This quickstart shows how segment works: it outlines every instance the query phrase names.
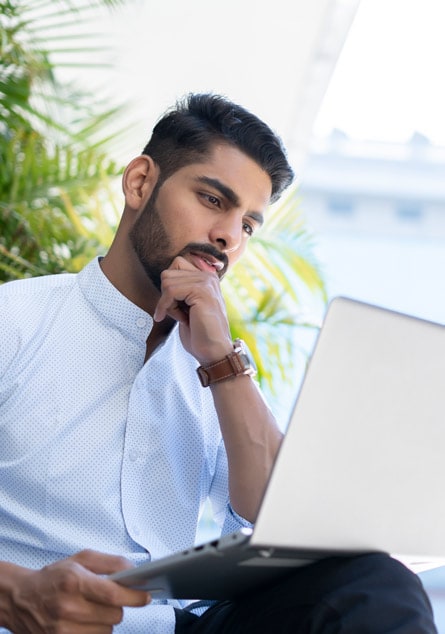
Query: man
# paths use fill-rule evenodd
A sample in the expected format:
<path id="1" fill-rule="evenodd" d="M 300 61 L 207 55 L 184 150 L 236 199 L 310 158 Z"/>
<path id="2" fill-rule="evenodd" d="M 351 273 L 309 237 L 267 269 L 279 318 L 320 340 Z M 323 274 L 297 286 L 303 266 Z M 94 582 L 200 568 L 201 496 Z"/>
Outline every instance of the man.
<path id="1" fill-rule="evenodd" d="M 145 592 L 121 588 L 103 575 L 185 548 L 193 542 L 202 506 L 209 497 L 224 533 L 252 524 L 282 437 L 249 371 L 233 372 L 226 358 L 239 355 L 231 339 L 219 279 L 241 256 L 250 237 L 264 221 L 268 206 L 293 179 L 281 143 L 264 123 L 240 107 L 216 95 L 192 95 L 161 119 L 142 155 L 131 161 L 122 179 L 126 206 L 110 251 L 76 275 L 53 276 L 7 284 L 0 289 L 0 323 L 3 330 L 0 346 L 0 470 L 0 543 L 3 562 L 0 566 L 0 624 L 12 632 L 108 632 L 123 619 L 116 631 L 131 633 L 260 632 L 275 628 L 281 632 L 434 632 L 431 610 L 418 580 L 398 563 L 382 555 L 327 560 L 299 570 L 290 580 L 260 593 L 247 594 L 238 603 L 218 603 L 199 617 L 176 602 L 152 602 Z"/>

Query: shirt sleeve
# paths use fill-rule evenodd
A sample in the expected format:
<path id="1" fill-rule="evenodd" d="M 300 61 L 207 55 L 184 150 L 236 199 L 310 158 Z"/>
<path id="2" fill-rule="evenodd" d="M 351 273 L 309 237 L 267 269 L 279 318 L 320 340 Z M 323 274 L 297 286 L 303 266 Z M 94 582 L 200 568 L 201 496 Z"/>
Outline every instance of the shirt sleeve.
<path id="1" fill-rule="evenodd" d="M 227 506 L 225 520 L 223 525 L 222 534 L 228 534 L 239 530 L 244 527 L 253 528 L 253 524 L 238 514 L 234 510 L 229 502 Z"/>
<path id="2" fill-rule="evenodd" d="M 19 330 L 16 324 L 17 320 L 11 312 L 8 300 L 0 295 L 0 379 L 4 379 L 20 348 L 20 335 Z"/>

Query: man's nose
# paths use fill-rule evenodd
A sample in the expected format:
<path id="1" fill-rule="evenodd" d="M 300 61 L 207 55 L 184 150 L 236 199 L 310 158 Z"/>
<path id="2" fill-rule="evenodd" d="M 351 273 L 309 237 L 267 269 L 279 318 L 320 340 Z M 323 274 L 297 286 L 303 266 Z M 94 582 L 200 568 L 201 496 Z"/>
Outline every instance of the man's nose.
<path id="1" fill-rule="evenodd" d="M 212 243 L 216 244 L 221 251 L 228 253 L 235 251 L 240 247 L 242 238 L 242 223 L 239 218 L 226 218 L 212 227 L 210 238 Z"/>

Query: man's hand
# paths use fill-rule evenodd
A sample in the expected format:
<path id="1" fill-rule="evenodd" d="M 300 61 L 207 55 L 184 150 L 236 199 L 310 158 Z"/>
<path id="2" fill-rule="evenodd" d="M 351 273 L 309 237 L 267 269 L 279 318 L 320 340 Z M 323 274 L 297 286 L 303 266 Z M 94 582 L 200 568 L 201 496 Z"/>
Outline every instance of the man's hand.
<path id="1" fill-rule="evenodd" d="M 221 359 L 233 349 L 225 305 L 220 286 L 220 281 L 216 272 L 199 269 L 183 257 L 178 256 L 173 261 L 170 267 L 161 273 L 162 287 L 162 293 L 154 315 L 155 321 L 162 321 L 167 315 L 180 323 L 180 335 L 183 346 L 189 352 L 202 364 L 207 364 Z"/>
<path id="2" fill-rule="evenodd" d="M 114 625 L 121 621 L 123 616 L 123 606 L 143 606 L 150 602 L 150 595 L 146 592 L 125 588 L 101 576 L 131 567 L 130 563 L 123 558 L 87 550 L 37 571 L 12 566 L 8 589 L 8 610 L 9 616 L 4 624 L 13 632 L 19 634 L 68 633 L 111 633 Z"/>

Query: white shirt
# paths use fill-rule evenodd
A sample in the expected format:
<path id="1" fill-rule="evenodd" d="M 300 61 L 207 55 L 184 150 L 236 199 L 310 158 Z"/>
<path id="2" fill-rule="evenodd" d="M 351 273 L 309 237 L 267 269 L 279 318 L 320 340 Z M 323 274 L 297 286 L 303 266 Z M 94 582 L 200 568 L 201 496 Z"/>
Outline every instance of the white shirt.
<path id="1" fill-rule="evenodd" d="M 231 510 L 228 497 L 227 459 L 210 390 L 202 388 L 196 374 L 197 361 L 182 348 L 177 327 L 144 365 L 146 340 L 153 324 L 150 316 L 124 297 L 103 274 L 96 259 L 77 275 L 67 274 L 18 281 L 0 286 L 0 543 L 1 559 L 36 569 L 86 548 L 122 555 L 137 563 L 189 547 L 195 541 L 198 520 L 206 498 L 211 497 L 215 518 L 225 533 L 250 525 Z M 173 602 L 153 604 L 141 609 L 127 609 L 124 622 L 114 630 L 123 633 L 165 634 L 174 632 Z"/>

